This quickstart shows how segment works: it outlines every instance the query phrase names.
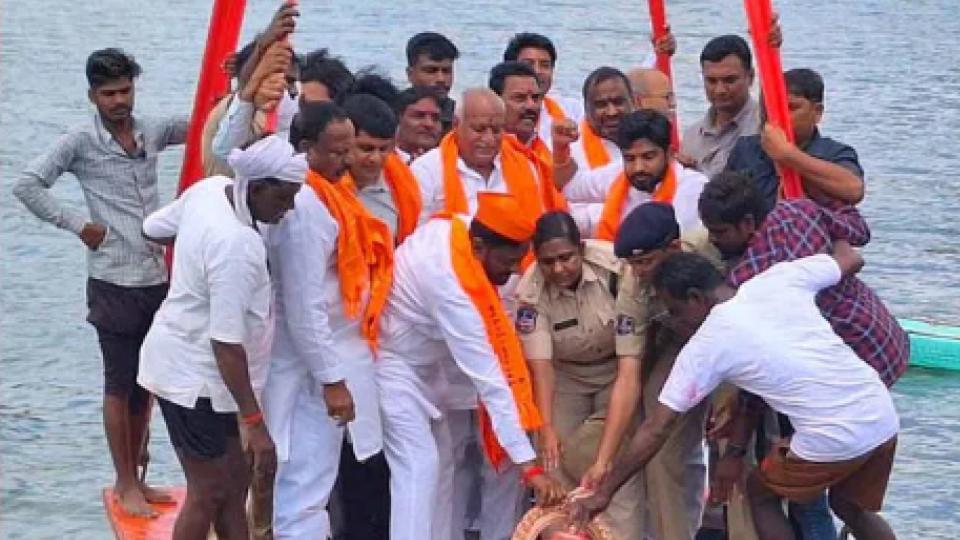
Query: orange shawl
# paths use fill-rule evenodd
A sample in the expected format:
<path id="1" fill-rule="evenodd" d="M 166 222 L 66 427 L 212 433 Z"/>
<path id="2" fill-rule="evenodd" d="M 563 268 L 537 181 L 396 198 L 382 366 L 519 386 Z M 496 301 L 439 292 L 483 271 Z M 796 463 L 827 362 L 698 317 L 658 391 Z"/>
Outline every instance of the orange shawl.
<path id="1" fill-rule="evenodd" d="M 359 317 L 365 291 L 369 291 L 370 297 L 362 315 L 361 332 L 375 352 L 377 344 L 377 334 L 379 317 L 385 305 L 392 281 L 393 259 L 393 244 L 389 229 L 385 224 L 368 213 L 356 196 L 354 183 L 344 181 L 333 183 L 311 169 L 307 174 L 306 183 L 310 186 L 338 224 L 339 228 L 337 240 L 337 268 L 345 314 L 350 318 Z"/>
<path id="2" fill-rule="evenodd" d="M 606 198 L 597 231 L 596 238 L 603 240 L 614 241 L 622 219 L 623 208 L 632 187 L 625 174 L 621 173 L 611 186 Z M 659 202 L 664 202 L 672 204 L 677 188 L 677 181 L 672 162 L 668 167 L 662 180 L 655 188 L 652 194 L 652 201 Z"/>
<path id="3" fill-rule="evenodd" d="M 391 152 L 387 158 L 384 165 L 385 180 L 391 192 L 398 211 L 398 224 L 396 236 L 396 245 L 400 243 L 413 232 L 417 225 L 422 206 L 422 200 L 419 185 L 410 168 L 395 152 Z"/>
<path id="4" fill-rule="evenodd" d="M 542 424 L 542 419 L 534 401 L 532 383 L 521 345 L 496 289 L 490 282 L 480 262 L 475 258 L 467 227 L 462 221 L 445 212 L 436 216 L 451 221 L 451 255 L 453 268 L 459 283 L 481 316 L 489 341 L 512 393 L 522 428 L 527 431 L 538 429 Z M 480 428 L 484 450 L 491 464 L 498 470 L 506 455 L 495 435 L 490 417 L 482 403 L 479 408 L 480 414 Z"/>
<path id="5" fill-rule="evenodd" d="M 500 157 L 503 177 L 509 193 L 515 197 L 522 208 L 532 216 L 538 217 L 544 212 L 539 191 L 539 183 L 525 155 L 510 146 L 506 136 L 501 144 Z M 443 172 L 443 188 L 445 203 L 445 213 L 469 214 L 469 203 L 457 167 L 459 152 L 454 133 L 450 132 L 442 139 L 439 147 Z"/>
<path id="6" fill-rule="evenodd" d="M 545 109 L 553 121 L 558 122 L 566 119 L 565 113 L 558 102 L 549 96 L 544 96 L 543 103 Z"/>
<path id="7" fill-rule="evenodd" d="M 556 187 L 553 180 L 553 165 L 551 152 L 540 138 L 535 136 L 532 147 L 525 145 L 516 137 L 512 135 L 504 135 L 504 146 L 508 146 L 513 150 L 524 155 L 537 172 L 539 193 L 542 207 L 544 211 L 561 210 L 568 211 L 568 206 L 564 196 Z"/>
<path id="8" fill-rule="evenodd" d="M 586 120 L 581 122 L 579 129 L 579 134 L 582 141 L 582 146 L 590 169 L 594 169 L 608 164 L 612 161 L 609 153 L 603 144 L 602 139 L 593 129 Z"/>

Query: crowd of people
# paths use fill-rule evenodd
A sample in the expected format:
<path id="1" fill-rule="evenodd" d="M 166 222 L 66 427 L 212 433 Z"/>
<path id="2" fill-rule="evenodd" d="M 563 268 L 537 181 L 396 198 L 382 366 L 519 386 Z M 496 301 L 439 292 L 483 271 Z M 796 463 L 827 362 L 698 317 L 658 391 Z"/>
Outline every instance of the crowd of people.
<path id="1" fill-rule="evenodd" d="M 564 507 L 571 523 L 542 537 L 572 538 L 579 527 L 596 518 L 620 540 L 837 538 L 835 515 L 861 540 L 896 538 L 879 513 L 894 459 L 899 423 L 888 389 L 905 372 L 910 343 L 875 292 L 856 277 L 871 232 L 855 206 L 864 198 L 864 173 L 853 148 L 819 133 L 825 82 L 812 68 L 785 71 L 793 134 L 764 121 L 763 106 L 750 94 L 755 77 L 749 45 L 737 34 L 711 38 L 699 54 L 708 112 L 672 144 L 676 103 L 669 79 L 654 67 L 653 56 L 627 70 L 601 65 L 585 76 L 581 97 L 562 96 L 551 86 L 559 52 L 547 36 L 517 33 L 489 73 L 489 85 L 451 96 L 459 50 L 447 37 L 430 31 L 414 35 L 406 46 L 408 88 L 401 90 L 374 69 L 351 70 L 326 48 L 298 55 L 286 38 L 296 28 L 297 6 L 286 3 L 258 36 L 224 64 L 234 89 L 215 106 L 204 126 L 203 161 L 207 176 L 166 206 L 157 197 L 156 154 L 186 140 L 186 118 L 150 119 L 133 114 L 138 63 L 119 48 L 95 51 L 85 66 L 93 117 L 27 166 L 13 192 L 37 217 L 76 234 L 88 248 L 88 321 L 96 328 L 104 365 L 104 425 L 116 475 L 114 494 L 124 512 L 149 519 L 171 497 L 140 479 L 152 402 L 157 401 L 188 486 L 172 535 L 178 540 L 217 538 L 455 540 L 474 530 L 482 540 L 507 540 L 530 504 Z M 90 217 L 59 203 L 48 190 L 67 171 L 78 178 Z M 780 170 L 797 170 L 807 198 L 782 200 Z M 670 34 L 652 43 L 656 53 L 672 54 L 677 44 Z M 173 246 L 169 278 L 163 245 Z M 777 22 L 770 38 L 781 45 Z"/>

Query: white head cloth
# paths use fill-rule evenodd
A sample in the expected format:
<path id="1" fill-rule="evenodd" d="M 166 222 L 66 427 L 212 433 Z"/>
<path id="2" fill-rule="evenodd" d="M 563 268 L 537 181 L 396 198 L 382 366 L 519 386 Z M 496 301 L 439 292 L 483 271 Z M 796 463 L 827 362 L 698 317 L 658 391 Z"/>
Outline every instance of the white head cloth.
<path id="1" fill-rule="evenodd" d="M 305 180 L 307 169 L 305 160 L 295 156 L 294 149 L 288 141 L 276 135 L 271 135 L 256 142 L 244 150 L 238 149 L 231 150 L 227 161 L 235 173 L 234 188 L 234 204 L 237 217 L 246 225 L 253 226 L 253 218 L 248 205 L 247 192 L 250 181 L 267 178 L 274 178 L 281 181 L 302 184 Z"/>

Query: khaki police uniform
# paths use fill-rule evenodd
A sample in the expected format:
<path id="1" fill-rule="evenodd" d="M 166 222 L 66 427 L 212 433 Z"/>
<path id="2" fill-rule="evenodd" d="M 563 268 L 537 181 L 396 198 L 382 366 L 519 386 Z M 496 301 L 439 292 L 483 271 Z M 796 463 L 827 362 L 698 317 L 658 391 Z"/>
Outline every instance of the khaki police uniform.
<path id="1" fill-rule="evenodd" d="M 580 453 L 586 447 L 592 447 L 588 467 L 595 458 L 617 370 L 617 359 L 615 353 L 615 297 L 625 265 L 614 255 L 612 244 L 604 241 L 586 240 L 581 280 L 574 290 L 561 289 L 547 283 L 536 265 L 531 266 L 520 281 L 517 292 L 518 302 L 516 325 L 526 358 L 530 360 L 551 360 L 556 377 L 551 421 L 561 443 L 562 463 L 560 476 L 569 488 L 576 487 L 585 468 L 582 457 L 573 457 L 581 465 L 571 465 L 567 454 Z M 630 480 L 615 495 L 606 513 L 610 524 L 621 540 L 642 540 L 644 528 L 642 507 L 637 502 L 642 499 L 642 480 L 639 476 Z"/>
<path id="2" fill-rule="evenodd" d="M 647 522 L 650 535 L 663 540 L 693 540 L 700 525 L 704 504 L 706 469 L 703 448 L 704 432 L 708 405 L 706 401 L 685 414 L 679 419 L 665 445 L 645 467 L 644 476 L 647 498 Z M 651 286 L 639 283 L 628 264 L 617 299 L 616 353 L 618 357 L 628 356 L 638 358 L 642 361 L 641 413 L 643 417 L 649 417 L 658 401 L 659 394 L 683 344 L 682 340 L 662 323 L 666 315 L 665 307 L 657 300 Z M 709 242 L 706 230 L 698 228 L 681 235 L 682 249 L 705 255 L 720 266 L 720 256 Z"/>

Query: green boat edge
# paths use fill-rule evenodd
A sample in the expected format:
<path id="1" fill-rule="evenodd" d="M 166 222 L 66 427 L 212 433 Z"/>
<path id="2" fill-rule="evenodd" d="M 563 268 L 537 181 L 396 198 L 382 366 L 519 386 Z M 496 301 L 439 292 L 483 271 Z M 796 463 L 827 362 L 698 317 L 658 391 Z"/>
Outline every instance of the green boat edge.
<path id="1" fill-rule="evenodd" d="M 897 319 L 909 336 L 911 346 L 910 367 L 916 367 L 956 371 L 960 372 L 960 327 L 945 326 L 912 319 Z"/>

